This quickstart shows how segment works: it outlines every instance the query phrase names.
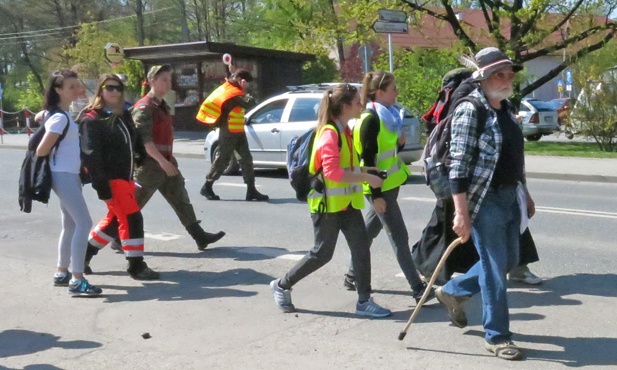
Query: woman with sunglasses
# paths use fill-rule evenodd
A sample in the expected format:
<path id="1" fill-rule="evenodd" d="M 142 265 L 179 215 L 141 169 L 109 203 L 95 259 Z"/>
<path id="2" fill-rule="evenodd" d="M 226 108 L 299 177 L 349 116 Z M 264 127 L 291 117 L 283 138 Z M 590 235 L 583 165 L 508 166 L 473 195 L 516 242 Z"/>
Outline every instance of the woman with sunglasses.
<path id="1" fill-rule="evenodd" d="M 58 268 L 54 278 L 54 286 L 68 286 L 69 293 L 73 295 L 98 295 L 102 293 L 101 289 L 91 285 L 83 276 L 88 233 L 92 225 L 92 220 L 82 193 L 82 186 L 79 175 L 81 163 L 80 158 L 80 145 L 78 127 L 69 114 L 69 106 L 76 97 L 79 83 L 76 72 L 64 70 L 54 72 L 50 78 L 49 89 L 45 96 L 45 113 L 46 119 L 44 125 L 46 131 L 36 151 L 38 156 L 51 156 L 50 165 L 52 176 L 52 188 L 60 201 L 62 224 L 62 229 L 58 245 Z M 72 274 L 68 272 L 68 267 L 72 262 Z"/>
<path id="2" fill-rule="evenodd" d="M 403 115 L 394 106 L 398 93 L 394 74 L 382 71 L 368 72 L 364 77 L 362 90 L 364 111 L 354 127 L 354 146 L 363 166 L 376 167 L 386 176 L 381 186 L 374 187 L 367 183 L 364 184 L 364 193 L 370 205 L 365 221 L 370 245 L 384 227 L 401 269 L 412 291 L 412 297 L 418 302 L 424 293 L 426 286 L 417 273 L 411 254 L 407 229 L 397 200 L 400 186 L 405 184 L 411 172 L 398 155 L 398 151 L 405 145 L 405 136 L 402 132 Z M 354 266 L 353 260 L 344 280 L 344 286 L 351 290 L 356 290 Z M 435 297 L 432 291 L 429 299 Z"/>
<path id="3" fill-rule="evenodd" d="M 319 115 L 311 157 L 309 170 L 311 174 L 319 173 L 320 183 L 314 185 L 308 196 L 308 201 L 314 232 L 314 246 L 283 278 L 274 280 L 270 284 L 276 303 L 283 312 L 295 312 L 291 297 L 291 288 L 298 282 L 330 261 L 333 255 L 340 230 L 347 241 L 357 273 L 357 285 L 358 301 L 356 305 L 356 314 L 360 316 L 377 317 L 385 317 L 391 314 L 390 310 L 381 307 L 370 298 L 370 286 L 371 272 L 369 243 L 361 211 L 364 206 L 361 183 L 367 182 L 374 187 L 381 187 L 382 179 L 378 176 L 366 172 L 370 168 L 361 167 L 358 158 L 353 150 L 352 133 L 348 126 L 348 121 L 359 116 L 363 108 L 357 88 L 347 84 L 341 84 L 325 92 L 320 104 Z"/>
<path id="4" fill-rule="evenodd" d="M 119 235 L 123 251 L 128 262 L 128 272 L 132 278 L 140 280 L 151 280 L 159 278 L 159 274 L 148 267 L 144 260 L 144 241 L 143 218 L 135 198 L 135 188 L 136 184 L 133 180 L 133 171 L 136 160 L 145 158 L 145 150 L 143 144 L 137 139 L 131 115 L 124 107 L 124 85 L 118 75 L 106 74 L 100 78 L 96 93 L 91 102 L 85 109 L 79 120 L 81 125 L 82 151 L 84 163 L 99 198 L 105 202 L 109 212 L 91 232 L 86 259 L 87 265 L 94 255 Z"/>

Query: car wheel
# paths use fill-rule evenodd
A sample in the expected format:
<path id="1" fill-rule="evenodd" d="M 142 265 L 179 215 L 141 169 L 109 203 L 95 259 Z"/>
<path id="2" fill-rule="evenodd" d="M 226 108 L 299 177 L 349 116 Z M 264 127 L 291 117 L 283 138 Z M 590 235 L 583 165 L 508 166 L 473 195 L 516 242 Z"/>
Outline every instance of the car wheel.
<path id="1" fill-rule="evenodd" d="M 543 134 L 536 134 L 534 135 L 530 135 L 526 136 L 526 139 L 529 141 L 539 141 L 541 139 L 542 135 Z"/>
<path id="2" fill-rule="evenodd" d="M 238 174 L 240 167 L 235 155 L 233 155 L 229 163 L 223 172 L 223 175 L 227 175 L 229 176 Z M 220 155 L 220 150 L 219 146 L 216 146 L 213 152 L 212 157 L 212 164 Z"/>

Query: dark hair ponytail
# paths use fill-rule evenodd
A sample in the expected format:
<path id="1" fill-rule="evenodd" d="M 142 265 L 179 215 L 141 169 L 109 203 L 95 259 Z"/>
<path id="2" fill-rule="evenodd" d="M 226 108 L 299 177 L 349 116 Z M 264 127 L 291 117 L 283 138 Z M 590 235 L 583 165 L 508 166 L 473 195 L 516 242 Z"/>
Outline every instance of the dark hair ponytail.
<path id="1" fill-rule="evenodd" d="M 45 100 L 44 106 L 47 111 L 50 111 L 59 107 L 60 103 L 60 97 L 55 88 L 62 88 L 66 79 L 71 78 L 78 78 L 77 73 L 71 70 L 58 70 L 53 72 L 50 78 L 49 83 L 49 87 L 45 95 Z"/>

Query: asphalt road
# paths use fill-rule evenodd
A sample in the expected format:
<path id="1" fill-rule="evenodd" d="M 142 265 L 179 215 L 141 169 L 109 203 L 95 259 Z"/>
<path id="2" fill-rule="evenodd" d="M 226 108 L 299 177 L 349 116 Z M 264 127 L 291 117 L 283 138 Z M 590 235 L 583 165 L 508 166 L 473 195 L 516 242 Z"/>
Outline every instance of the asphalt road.
<path id="1" fill-rule="evenodd" d="M 241 177 L 223 177 L 214 187 L 223 200 L 211 203 L 198 195 L 206 169 L 203 159 L 179 159 L 196 210 L 207 230 L 225 230 L 229 235 L 203 253 L 198 251 L 163 198 L 156 195 L 144 210 L 147 262 L 162 275 L 161 281 L 141 283 L 128 278 L 122 256 L 105 249 L 93 260 L 91 282 L 105 289 L 105 297 L 90 299 L 69 298 L 64 288 L 54 288 L 51 283 L 56 257 L 56 242 L 60 228 L 58 201 L 54 196 L 49 207 L 36 203 L 32 214 L 19 213 L 17 202 L 17 178 L 23 150 L 2 150 L 0 168 L 0 231 L 0 278 L 4 281 L 0 306 L 0 367 L 38 369 L 152 369 L 157 368 L 232 369 L 403 369 L 502 369 L 557 369 L 570 367 L 605 368 L 617 366 L 617 320 L 613 312 L 617 299 L 613 231 L 617 222 L 617 184 L 531 180 L 529 186 L 539 209 L 530 226 L 539 249 L 541 261 L 530 267 L 547 281 L 541 286 L 532 288 L 513 283 L 509 295 L 514 340 L 526 349 L 527 359 L 525 363 L 510 363 L 494 358 L 483 348 L 480 301 L 477 297 L 468 303 L 469 327 L 461 330 L 449 325 L 444 309 L 433 303 L 424 308 L 403 343 L 396 339 L 414 306 L 385 235 L 379 235 L 372 248 L 375 300 L 395 311 L 393 317 L 381 320 L 358 319 L 354 314 L 355 293 L 344 290 L 341 282 L 350 255 L 342 237 L 332 262 L 294 287 L 293 296 L 298 314 L 282 314 L 275 306 L 267 283 L 285 273 L 312 245 L 312 231 L 306 205 L 296 201 L 284 174 L 279 171 L 258 171 L 258 189 L 274 198 L 269 203 L 248 203 L 243 200 L 245 189 Z M 412 243 L 418 237 L 431 212 L 434 198 L 416 175 L 399 195 Z M 90 187 L 84 189 L 95 223 L 106 211 Z M 145 340 L 141 335 L 147 331 L 153 338 Z"/>

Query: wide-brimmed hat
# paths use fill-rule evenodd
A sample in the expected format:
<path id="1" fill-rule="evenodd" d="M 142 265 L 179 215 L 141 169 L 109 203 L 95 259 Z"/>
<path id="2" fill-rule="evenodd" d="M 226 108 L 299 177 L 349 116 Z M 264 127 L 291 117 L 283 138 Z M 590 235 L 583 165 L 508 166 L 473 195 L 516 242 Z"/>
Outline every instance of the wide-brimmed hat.
<path id="1" fill-rule="evenodd" d="M 171 65 L 167 64 L 162 64 L 164 65 L 156 65 L 151 67 L 147 75 L 147 79 L 150 80 L 154 78 L 157 74 L 164 72 L 171 72 L 173 71 L 173 67 Z"/>
<path id="2" fill-rule="evenodd" d="M 523 69 L 523 67 L 514 63 L 504 52 L 494 47 L 488 47 L 481 50 L 475 55 L 475 59 L 477 66 L 477 70 L 473 73 L 472 77 L 474 81 L 480 81 L 488 78 L 495 72 L 507 66 L 511 66 L 513 71 L 517 72 Z"/>

